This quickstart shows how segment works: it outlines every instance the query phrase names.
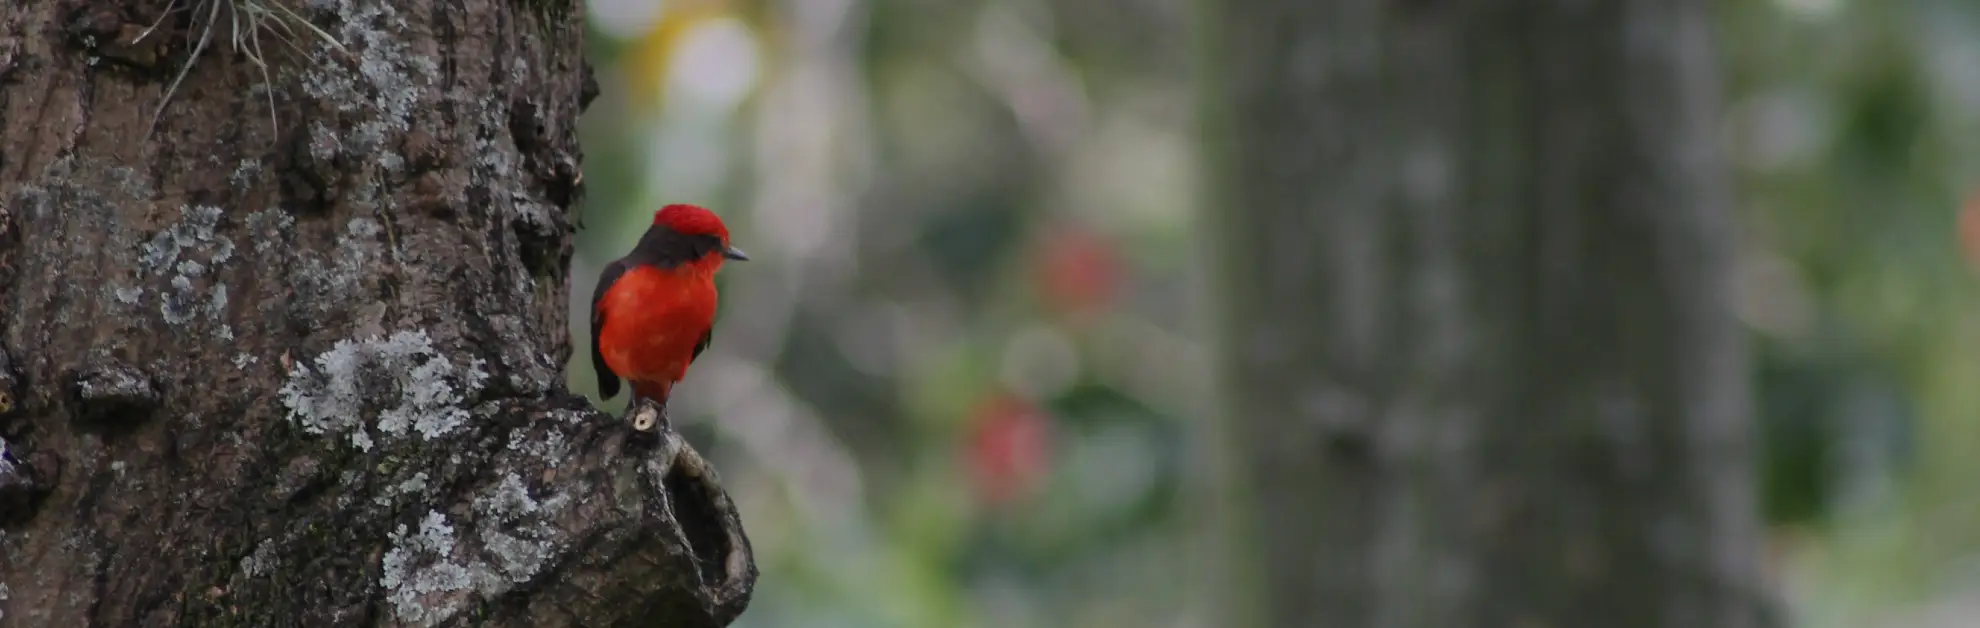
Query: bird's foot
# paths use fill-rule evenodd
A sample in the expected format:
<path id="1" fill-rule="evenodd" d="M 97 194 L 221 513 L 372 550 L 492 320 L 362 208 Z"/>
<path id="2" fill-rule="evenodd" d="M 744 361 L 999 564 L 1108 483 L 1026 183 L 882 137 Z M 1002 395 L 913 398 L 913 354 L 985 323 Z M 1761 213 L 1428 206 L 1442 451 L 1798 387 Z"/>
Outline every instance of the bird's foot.
<path id="1" fill-rule="evenodd" d="M 668 408 L 664 402 L 645 397 L 634 397 L 629 405 L 625 416 L 635 431 L 646 434 L 664 434 L 672 431 Z"/>
<path id="2" fill-rule="evenodd" d="M 711 465 L 672 427 L 666 404 L 648 398 L 640 397 L 632 401 L 626 416 L 635 432 L 658 439 L 658 454 L 656 462 L 669 474 L 680 472 L 691 478 L 712 477 Z"/>

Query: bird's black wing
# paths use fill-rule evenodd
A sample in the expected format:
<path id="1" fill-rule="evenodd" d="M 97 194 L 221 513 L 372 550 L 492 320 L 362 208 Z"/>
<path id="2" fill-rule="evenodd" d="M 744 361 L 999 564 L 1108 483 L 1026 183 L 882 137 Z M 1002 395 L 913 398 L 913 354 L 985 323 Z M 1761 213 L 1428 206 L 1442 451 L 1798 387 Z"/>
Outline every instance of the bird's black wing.
<path id="1" fill-rule="evenodd" d="M 595 371 L 601 399 L 611 399 L 617 395 L 620 387 L 620 378 L 605 361 L 600 344 L 600 337 L 605 324 L 605 315 L 600 306 L 602 301 L 610 288 L 627 270 L 627 264 L 622 260 L 615 260 L 604 267 L 595 288 L 591 304 L 591 356 Z"/>
<path id="2" fill-rule="evenodd" d="M 706 330 L 698 342 L 695 346 L 689 362 L 691 363 L 708 348 L 712 340 L 712 327 L 708 330 Z"/>

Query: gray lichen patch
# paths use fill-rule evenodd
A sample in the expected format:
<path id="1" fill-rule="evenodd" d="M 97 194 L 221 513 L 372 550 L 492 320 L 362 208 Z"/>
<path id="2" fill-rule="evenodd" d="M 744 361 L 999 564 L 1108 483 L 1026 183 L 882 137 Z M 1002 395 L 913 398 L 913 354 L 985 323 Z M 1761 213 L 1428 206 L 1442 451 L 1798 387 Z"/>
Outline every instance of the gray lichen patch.
<path id="1" fill-rule="evenodd" d="M 263 166 L 260 160 L 255 158 L 248 158 L 241 161 L 233 172 L 229 175 L 229 180 L 236 192 L 246 191 L 254 185 L 260 178 L 263 171 Z"/>
<path id="2" fill-rule="evenodd" d="M 514 473 L 507 473 L 493 489 L 475 500 L 475 511 L 485 517 L 506 523 L 518 516 L 533 514 L 544 507 L 529 495 L 527 488 Z"/>
<path id="3" fill-rule="evenodd" d="M 137 305 L 144 292 L 142 288 L 132 287 L 117 287 L 113 288 L 112 295 L 116 300 L 127 305 Z"/>
<path id="4" fill-rule="evenodd" d="M 550 524 L 550 517 L 560 513 L 568 505 L 569 497 L 560 493 L 540 501 L 532 496 L 518 476 L 509 472 L 488 492 L 476 498 L 473 508 L 480 518 L 477 523 L 484 548 L 498 571 L 484 568 L 476 571 L 478 587 L 487 595 L 498 595 L 516 585 L 528 582 L 558 550 L 558 531 Z"/>
<path id="5" fill-rule="evenodd" d="M 506 449 L 527 454 L 542 461 L 548 466 L 554 468 L 559 466 L 561 461 L 569 454 L 569 445 L 562 433 L 555 431 L 548 432 L 540 439 L 531 439 L 527 430 L 517 429 L 511 433 Z"/>
<path id="6" fill-rule="evenodd" d="M 579 411 L 563 409 L 550 411 L 549 415 L 565 425 L 580 425 L 586 420 L 587 416 L 585 413 Z"/>
<path id="7" fill-rule="evenodd" d="M 346 222 L 344 235 L 339 236 L 335 252 L 327 262 L 317 255 L 306 255 L 292 276 L 299 298 L 294 303 L 298 310 L 317 320 L 328 318 L 335 312 L 367 299 L 366 289 L 370 284 L 368 280 L 376 274 L 385 253 L 382 241 L 383 227 L 374 219 L 359 217 Z"/>
<path id="8" fill-rule="evenodd" d="M 438 511 L 428 511 L 413 530 L 402 523 L 390 536 L 390 548 L 382 559 L 380 585 L 396 619 L 412 625 L 434 625 L 457 615 L 475 596 L 489 600 L 535 578 L 564 547 L 563 534 L 553 523 L 553 518 L 564 513 L 572 499 L 561 491 L 544 498 L 534 495 L 522 479 L 514 472 L 503 472 L 498 480 L 473 494 L 470 516 L 451 518 Z M 422 473 L 386 491 L 401 493 L 427 490 L 427 477 Z"/>
<path id="9" fill-rule="evenodd" d="M 466 605 L 472 586 L 469 570 L 465 565 L 452 561 L 457 549 L 454 528 L 445 515 L 432 510 L 421 521 L 417 530 L 410 530 L 402 523 L 391 536 L 392 547 L 382 558 L 381 584 L 396 616 L 401 620 L 415 626 L 433 626 L 455 615 Z"/>
<path id="10" fill-rule="evenodd" d="M 226 288 L 214 274 L 217 269 L 233 259 L 236 245 L 230 238 L 220 233 L 219 224 L 224 212 L 221 208 L 209 205 L 181 206 L 180 220 L 155 234 L 140 247 L 138 265 L 141 272 L 165 281 L 165 287 L 158 289 L 159 311 L 164 321 L 171 326 L 184 326 L 203 316 L 217 324 L 215 333 L 228 338 L 231 334 L 222 323 L 227 302 Z M 135 306 L 143 304 L 144 290 L 138 287 L 115 287 L 112 293 L 118 303 Z"/>
<path id="11" fill-rule="evenodd" d="M 436 349 L 424 330 L 400 331 L 385 339 L 376 337 L 360 342 L 343 340 L 308 364 L 297 364 L 280 392 L 291 419 L 312 434 L 348 434 L 353 445 L 368 452 L 372 445 L 371 428 L 388 437 L 403 437 L 415 432 L 428 441 L 449 434 L 469 421 L 470 414 L 463 402 L 482 389 L 488 376 L 479 358 L 461 366 Z"/>
<path id="12" fill-rule="evenodd" d="M 404 157 L 392 151 L 396 138 L 410 129 L 422 95 L 434 89 L 441 75 L 438 61 L 431 56 L 416 54 L 398 34 L 408 23 L 395 7 L 381 0 L 325 0 L 319 4 L 343 18 L 338 36 L 352 56 L 339 55 L 326 43 L 320 45 L 320 62 L 307 70 L 301 79 L 305 92 L 352 120 L 349 132 L 340 134 L 312 131 L 311 153 L 321 161 L 338 154 L 360 157 L 368 170 L 374 166 L 393 173 L 403 169 Z M 374 195 L 364 191 L 375 186 L 376 173 L 368 172 L 355 181 L 360 203 Z"/>
<path id="13" fill-rule="evenodd" d="M 506 107 L 499 103 L 490 103 L 483 112 L 477 130 L 482 134 L 475 140 L 473 182 L 479 184 L 498 184 L 515 176 L 514 146 L 503 144 L 499 130 L 505 127 Z"/>
<path id="14" fill-rule="evenodd" d="M 383 248 L 378 242 L 378 236 L 384 231 L 379 223 L 368 218 L 354 218 L 346 224 L 347 236 L 339 240 L 337 262 L 342 275 L 348 276 L 381 257 Z"/>
<path id="15" fill-rule="evenodd" d="M 313 121 L 310 130 L 308 149 L 310 157 L 320 164 L 328 164 L 343 151 L 342 143 L 336 131 L 321 121 Z"/>
<path id="16" fill-rule="evenodd" d="M 504 342 L 499 345 L 499 356 L 502 364 L 510 368 L 508 381 L 516 390 L 532 394 L 547 394 L 562 376 L 561 370 L 547 354 L 533 349 L 536 345 L 528 342 Z M 528 322 L 518 316 L 499 314 L 486 317 L 497 337 L 507 339 L 522 339 L 531 337 L 532 330 Z M 481 311 L 500 311 L 507 308 L 507 304 L 498 302 L 494 296 L 488 296 L 478 301 Z"/>
<path id="17" fill-rule="evenodd" d="M 417 472 L 414 476 L 398 484 L 385 486 L 381 494 L 374 498 L 374 502 L 380 506 L 390 506 L 397 497 L 408 495 L 416 495 L 428 488 L 428 475 L 424 472 Z"/>
<path id="18" fill-rule="evenodd" d="M 259 542 L 251 554 L 240 561 L 239 566 L 242 574 L 249 578 L 255 578 L 267 573 L 271 573 L 278 565 L 274 539 L 266 538 Z"/>
<path id="19" fill-rule="evenodd" d="M 550 208 L 536 201 L 528 191 L 516 183 L 528 173 L 519 164 L 519 152 L 512 138 L 505 139 L 509 112 L 507 105 L 501 101 L 487 102 L 485 98 L 476 98 L 470 103 L 483 108 L 477 127 L 471 127 L 477 134 L 473 141 L 475 158 L 470 167 L 470 185 L 489 190 L 488 197 L 494 206 L 488 209 L 498 216 L 515 219 L 541 234 L 552 234 L 558 229 Z"/>
<path id="20" fill-rule="evenodd" d="M 480 553 L 458 542 L 456 524 L 437 511 L 428 512 L 415 532 L 402 525 L 391 535 L 392 548 L 383 556 L 380 584 L 398 619 L 417 625 L 433 625 L 452 617 L 464 607 L 471 593 L 493 598 L 534 577 L 557 551 L 557 533 L 545 517 L 560 512 L 570 500 L 562 494 L 543 500 L 535 499 L 518 477 L 510 473 L 488 491 L 476 497 L 473 506 L 482 547 Z"/>
<path id="21" fill-rule="evenodd" d="M 200 263 L 191 257 L 198 254 L 214 264 L 223 263 L 232 256 L 233 242 L 218 233 L 219 221 L 224 212 L 221 208 L 207 205 L 181 207 L 179 221 L 158 233 L 142 247 L 141 267 L 150 272 L 163 273 L 170 269 L 184 257 L 194 263 Z"/>
<path id="22" fill-rule="evenodd" d="M 248 236 L 254 243 L 254 247 L 257 252 L 265 252 L 287 241 L 292 232 L 295 222 L 293 216 L 278 209 L 266 209 L 249 213 L 245 220 Z"/>

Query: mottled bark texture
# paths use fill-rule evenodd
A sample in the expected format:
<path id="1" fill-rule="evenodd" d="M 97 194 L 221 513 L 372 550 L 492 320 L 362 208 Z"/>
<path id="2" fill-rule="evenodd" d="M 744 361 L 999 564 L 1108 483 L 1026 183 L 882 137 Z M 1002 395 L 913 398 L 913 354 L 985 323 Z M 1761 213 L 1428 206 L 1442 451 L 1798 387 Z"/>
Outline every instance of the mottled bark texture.
<path id="1" fill-rule="evenodd" d="M 1214 197 L 1206 224 L 1218 233 L 1227 383 L 1241 483 L 1253 508 L 1235 533 L 1255 543 L 1252 559 L 1269 626 L 1736 628 L 1768 622 L 1768 596 L 1760 590 L 1746 364 L 1728 285 L 1734 229 L 1716 133 L 1718 81 L 1704 0 L 1241 0 L 1206 4 L 1212 60 L 1204 66 Z"/>
<path id="2" fill-rule="evenodd" d="M 567 0 L 29 0 L 0 4 L 0 472 L 0 626 L 725 625 L 744 608 L 756 573 L 732 506 L 693 451 L 598 412 L 564 390 L 566 275 L 580 158 L 572 129 L 594 88 L 582 59 L 582 7 Z M 202 41 L 205 46 L 154 123 L 154 111 Z"/>

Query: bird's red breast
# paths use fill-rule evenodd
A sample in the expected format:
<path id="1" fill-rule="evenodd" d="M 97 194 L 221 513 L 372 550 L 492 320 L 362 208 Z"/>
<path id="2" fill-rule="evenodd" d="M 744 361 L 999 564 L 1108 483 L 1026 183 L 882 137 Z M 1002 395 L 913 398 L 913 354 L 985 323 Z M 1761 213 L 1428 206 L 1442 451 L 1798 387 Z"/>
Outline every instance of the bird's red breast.
<path id="1" fill-rule="evenodd" d="M 657 400 L 666 400 L 672 385 L 684 378 L 698 346 L 713 325 L 717 306 L 717 293 L 712 270 L 697 264 L 687 264 L 670 270 L 649 266 L 635 266 L 627 270 L 607 291 L 598 306 L 605 314 L 598 349 L 611 370 L 631 382 L 635 394 Z"/>

